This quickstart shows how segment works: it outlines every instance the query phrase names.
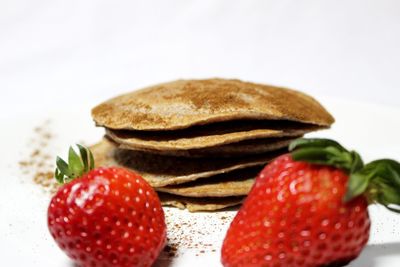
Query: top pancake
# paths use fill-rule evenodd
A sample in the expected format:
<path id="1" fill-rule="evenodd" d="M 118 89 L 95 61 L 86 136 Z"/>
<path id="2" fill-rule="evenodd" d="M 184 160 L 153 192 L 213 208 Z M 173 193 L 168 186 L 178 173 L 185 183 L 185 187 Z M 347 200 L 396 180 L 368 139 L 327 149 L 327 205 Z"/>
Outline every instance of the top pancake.
<path id="1" fill-rule="evenodd" d="M 289 89 L 240 81 L 241 80 L 209 79 L 207 80 L 180 80 L 153 86 L 113 98 L 99 105 L 92 110 L 92 115 L 97 125 L 113 129 L 138 130 L 154 131 L 183 129 L 195 125 L 202 125 L 214 122 L 245 119 L 266 120 L 289 120 L 326 127 L 330 126 L 334 121 L 333 117 L 313 98 L 303 93 Z"/>

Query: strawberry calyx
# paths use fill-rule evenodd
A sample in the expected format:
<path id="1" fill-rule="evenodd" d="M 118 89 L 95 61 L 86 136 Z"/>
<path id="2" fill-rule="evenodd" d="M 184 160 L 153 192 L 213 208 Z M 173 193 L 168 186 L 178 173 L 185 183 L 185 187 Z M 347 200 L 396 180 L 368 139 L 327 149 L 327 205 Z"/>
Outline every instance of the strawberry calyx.
<path id="1" fill-rule="evenodd" d="M 294 141 L 290 144 L 289 150 L 294 161 L 303 161 L 315 164 L 332 166 L 341 169 L 346 172 L 349 176 L 346 193 L 343 200 L 347 202 L 363 194 L 366 196 L 370 203 L 378 203 L 395 212 L 400 213 L 400 163 L 394 160 L 388 159 L 382 159 L 373 161 L 367 164 L 364 163 L 361 157 L 357 152 L 348 150 L 337 142 L 329 139 L 310 138 L 310 139 L 302 138 Z"/>
<path id="2" fill-rule="evenodd" d="M 354 151 L 350 151 L 346 149 L 336 141 L 328 139 L 312 138 L 308 139 L 304 138 L 300 138 L 292 142 L 289 146 L 289 150 L 293 159 L 299 161 L 306 161 L 310 163 L 334 166 L 335 167 L 342 169 L 348 172 L 355 172 L 361 169 L 364 165 L 363 161 L 361 157 L 358 153 Z"/>
<path id="3" fill-rule="evenodd" d="M 400 213 L 400 163 L 390 159 L 379 159 L 371 162 L 365 165 L 361 170 L 350 175 L 347 192 L 344 199 L 348 201 L 354 197 L 364 193 L 372 203 L 373 202 L 379 203 L 392 211 Z"/>
<path id="4" fill-rule="evenodd" d="M 76 178 L 80 177 L 86 173 L 94 169 L 94 158 L 92 152 L 87 148 L 77 143 L 77 145 L 79 152 L 79 156 L 72 147 L 69 148 L 68 159 L 68 163 L 61 158 L 57 156 L 56 160 L 55 179 L 61 184 L 67 183 L 71 181 Z"/>

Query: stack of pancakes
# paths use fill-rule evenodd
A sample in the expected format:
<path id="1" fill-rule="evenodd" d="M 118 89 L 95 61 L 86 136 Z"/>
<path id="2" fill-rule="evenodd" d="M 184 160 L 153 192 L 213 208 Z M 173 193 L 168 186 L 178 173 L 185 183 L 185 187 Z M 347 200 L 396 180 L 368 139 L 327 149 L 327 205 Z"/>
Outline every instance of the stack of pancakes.
<path id="1" fill-rule="evenodd" d="M 159 194 L 163 203 L 192 211 L 207 210 L 215 210 L 239 204 L 248 193 L 258 172 L 275 157 L 286 152 L 290 141 L 312 131 L 328 128 L 334 121 L 333 117 L 315 100 L 309 96 L 293 90 L 235 80 L 211 79 L 207 80 L 182 80 L 161 84 L 116 97 L 99 105 L 92 110 L 92 115 L 97 125 L 106 128 L 106 138 L 91 148 L 98 166 L 122 166 L 138 173 L 152 185 Z"/>

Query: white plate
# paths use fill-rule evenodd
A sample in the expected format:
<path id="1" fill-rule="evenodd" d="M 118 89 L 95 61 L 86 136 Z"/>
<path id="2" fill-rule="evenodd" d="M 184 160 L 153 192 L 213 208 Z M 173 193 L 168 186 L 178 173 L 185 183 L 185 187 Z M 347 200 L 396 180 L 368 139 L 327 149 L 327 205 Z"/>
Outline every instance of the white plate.
<path id="1" fill-rule="evenodd" d="M 46 212 L 49 196 L 37 185 L 33 183 L 31 175 L 22 173 L 18 162 L 29 158 L 38 141 L 33 129 L 49 118 L 52 122 L 49 126 L 56 135 L 48 145 L 48 152 L 53 157 L 58 154 L 65 156 L 68 146 L 76 142 L 95 143 L 102 135 L 102 130 L 94 127 L 89 114 L 90 107 L 69 108 L 64 110 L 51 110 L 46 114 L 36 114 L 31 111 L 21 110 L 19 114 L 2 114 L 2 152 L 0 156 L 0 242 L 1 266 L 44 266 L 58 267 L 73 266 L 67 257 L 58 249 L 48 233 L 46 222 Z M 348 147 L 358 150 L 366 160 L 387 157 L 400 159 L 400 109 L 329 99 L 320 99 L 336 117 L 337 121 L 331 130 L 313 134 L 315 136 L 333 137 Z M 220 256 L 219 251 L 224 234 L 229 224 L 229 219 L 234 215 L 234 211 L 219 213 L 198 213 L 194 214 L 174 209 L 166 209 L 170 228 L 169 235 L 173 242 L 182 240 L 177 257 L 172 258 L 162 254 L 155 266 L 220 266 L 219 260 Z M 400 261 L 400 216 L 389 212 L 381 207 L 371 207 L 372 227 L 370 242 L 359 258 L 349 266 L 376 267 L 389 267 L 398 266 Z M 181 227 L 172 226 L 176 223 L 180 223 Z"/>

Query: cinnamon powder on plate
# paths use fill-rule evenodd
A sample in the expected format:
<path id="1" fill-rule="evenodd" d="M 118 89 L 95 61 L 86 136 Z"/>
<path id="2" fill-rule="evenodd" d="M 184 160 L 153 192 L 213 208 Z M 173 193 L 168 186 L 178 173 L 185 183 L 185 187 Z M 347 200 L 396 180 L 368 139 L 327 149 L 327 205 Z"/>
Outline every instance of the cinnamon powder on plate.
<path id="1" fill-rule="evenodd" d="M 54 178 L 54 157 L 50 151 L 53 144 L 55 135 L 53 133 L 51 129 L 51 120 L 47 120 L 33 129 L 32 137 L 27 145 L 28 154 L 18 162 L 19 168 L 23 175 L 29 176 L 35 184 L 40 185 L 45 191 L 53 193 L 56 191 L 59 186 Z"/>

